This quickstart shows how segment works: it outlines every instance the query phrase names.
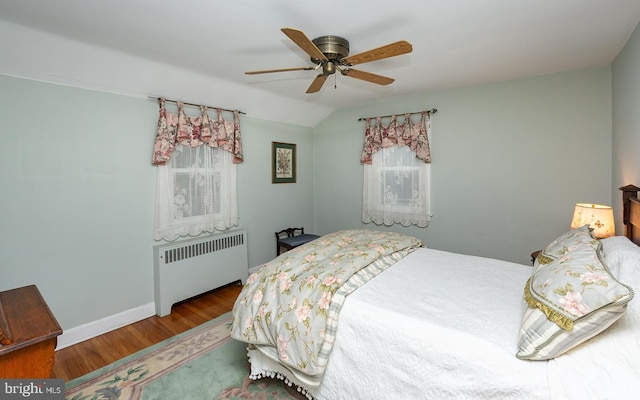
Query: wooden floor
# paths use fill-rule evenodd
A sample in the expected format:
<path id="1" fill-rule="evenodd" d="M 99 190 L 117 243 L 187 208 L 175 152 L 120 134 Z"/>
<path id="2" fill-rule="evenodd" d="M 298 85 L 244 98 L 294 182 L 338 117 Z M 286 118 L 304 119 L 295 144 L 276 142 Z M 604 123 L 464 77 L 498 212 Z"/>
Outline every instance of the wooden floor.
<path id="1" fill-rule="evenodd" d="M 148 318 L 66 348 L 56 351 L 52 378 L 70 380 L 112 363 L 126 356 L 199 325 L 230 311 L 242 287 L 239 281 L 172 306 L 172 313 L 164 317 L 153 316 Z"/>

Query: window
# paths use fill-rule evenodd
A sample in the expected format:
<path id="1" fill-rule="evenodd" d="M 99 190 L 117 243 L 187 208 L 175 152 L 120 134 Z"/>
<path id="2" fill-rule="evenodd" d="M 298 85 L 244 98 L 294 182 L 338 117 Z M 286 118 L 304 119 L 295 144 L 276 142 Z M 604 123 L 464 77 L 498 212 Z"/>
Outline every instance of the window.
<path id="1" fill-rule="evenodd" d="M 201 233 L 227 229 L 238 223 L 236 184 L 237 165 L 233 163 L 233 154 L 224 150 L 207 146 L 190 147 L 183 145 L 177 145 L 166 165 L 158 165 L 158 178 L 156 208 L 154 239 L 174 240 L 178 237 L 187 235 L 194 236 Z"/>
<path id="2" fill-rule="evenodd" d="M 404 226 L 415 225 L 426 228 L 430 219 L 430 189 L 429 185 L 430 177 L 430 165 L 417 158 L 415 153 L 407 146 L 393 146 L 381 149 L 373 154 L 371 165 L 364 164 L 363 199 L 363 211 L 362 218 L 363 222 L 388 225 L 399 223 Z"/>

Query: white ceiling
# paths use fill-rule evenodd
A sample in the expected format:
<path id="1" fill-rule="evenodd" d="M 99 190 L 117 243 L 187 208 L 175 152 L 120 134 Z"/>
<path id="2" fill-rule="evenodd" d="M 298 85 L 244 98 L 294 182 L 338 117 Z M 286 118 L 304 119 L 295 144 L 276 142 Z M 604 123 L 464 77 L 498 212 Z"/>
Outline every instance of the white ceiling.
<path id="1" fill-rule="evenodd" d="M 640 20 L 640 0 L 396 0 L 383 2 L 371 0 L 313 1 L 291 0 L 116 0 L 0 0 L 0 73 L 50 82 L 136 96 L 159 96 L 245 111 L 249 116 L 313 126 L 336 109 L 367 104 L 405 95 L 544 74 L 611 63 Z M 317 72 L 301 71 L 249 76 L 244 71 L 266 69 L 310 66 L 309 57 L 279 30 L 284 27 L 300 28 L 310 39 L 324 35 L 342 36 L 350 41 L 351 55 L 400 40 L 408 40 L 413 46 L 413 53 L 360 65 L 355 68 L 396 79 L 390 86 L 380 86 L 337 74 L 329 78 L 319 94 L 304 94 Z"/>

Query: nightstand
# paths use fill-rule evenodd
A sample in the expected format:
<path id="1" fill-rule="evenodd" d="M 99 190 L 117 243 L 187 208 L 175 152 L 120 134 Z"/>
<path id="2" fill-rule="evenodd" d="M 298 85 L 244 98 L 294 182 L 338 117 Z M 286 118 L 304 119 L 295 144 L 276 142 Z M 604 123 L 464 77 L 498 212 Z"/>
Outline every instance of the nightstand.
<path id="1" fill-rule="evenodd" d="M 537 250 L 531 253 L 531 260 L 532 264 L 534 264 L 537 257 L 541 251 L 542 250 Z"/>

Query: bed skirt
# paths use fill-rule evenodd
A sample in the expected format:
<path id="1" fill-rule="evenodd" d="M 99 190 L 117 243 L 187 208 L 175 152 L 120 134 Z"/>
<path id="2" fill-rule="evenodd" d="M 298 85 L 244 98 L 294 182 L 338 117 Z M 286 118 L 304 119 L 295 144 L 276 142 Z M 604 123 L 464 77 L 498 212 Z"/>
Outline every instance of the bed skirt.
<path id="1" fill-rule="evenodd" d="M 291 387 L 296 386 L 297 391 L 306 396 L 309 400 L 313 400 L 316 396 L 315 390 L 309 384 L 296 377 L 296 374 L 281 363 L 273 361 L 273 360 L 256 348 L 250 345 L 248 348 L 248 357 L 251 367 L 249 378 L 253 380 L 257 380 L 266 377 L 280 379 Z"/>

